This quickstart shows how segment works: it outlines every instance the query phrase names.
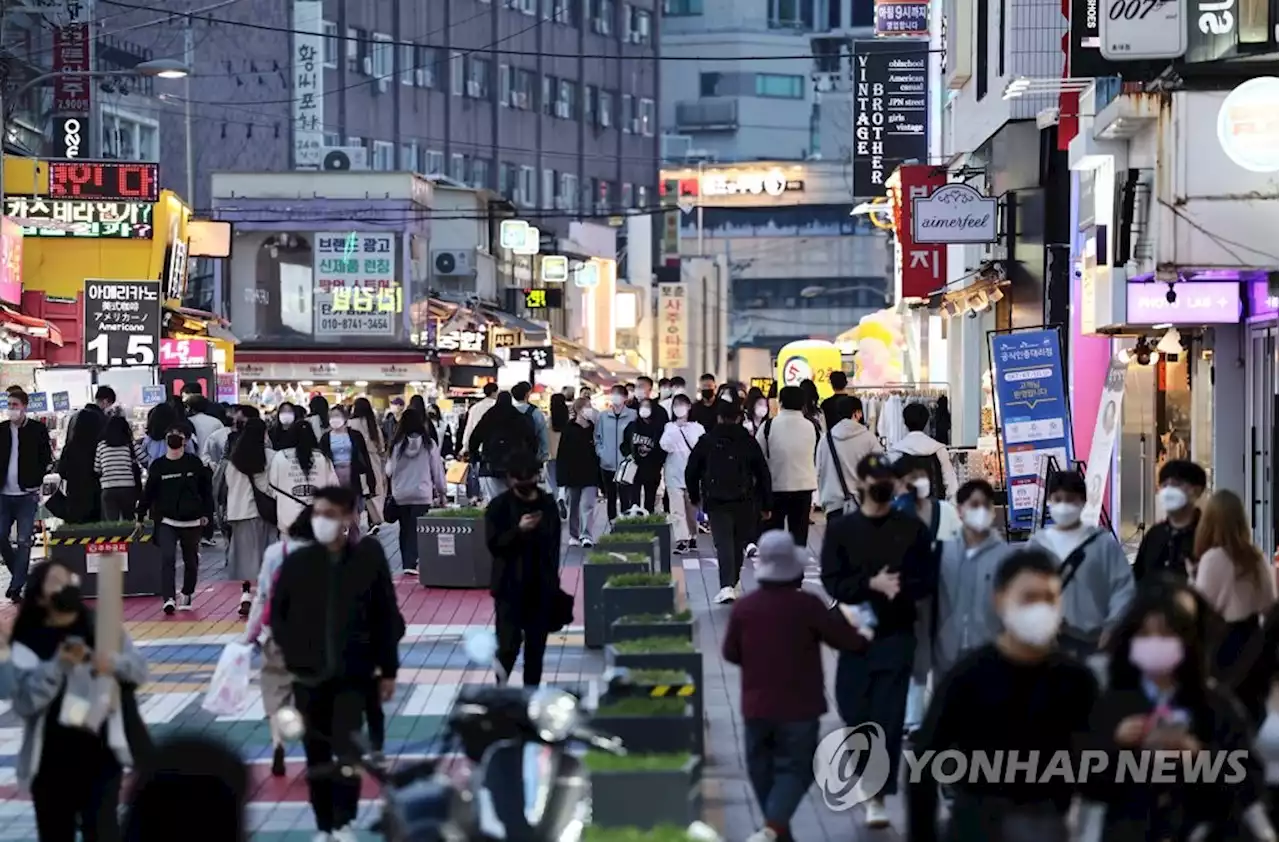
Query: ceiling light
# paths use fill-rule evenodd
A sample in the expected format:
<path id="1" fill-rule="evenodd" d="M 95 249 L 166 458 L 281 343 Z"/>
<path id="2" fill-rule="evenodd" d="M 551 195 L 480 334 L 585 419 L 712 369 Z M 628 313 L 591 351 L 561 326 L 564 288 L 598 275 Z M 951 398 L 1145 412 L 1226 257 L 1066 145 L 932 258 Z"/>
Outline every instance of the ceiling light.
<path id="1" fill-rule="evenodd" d="M 1181 341 L 1179 333 L 1177 329 L 1170 327 L 1157 344 L 1156 348 L 1161 354 L 1172 355 L 1180 354 L 1184 351 Z"/>

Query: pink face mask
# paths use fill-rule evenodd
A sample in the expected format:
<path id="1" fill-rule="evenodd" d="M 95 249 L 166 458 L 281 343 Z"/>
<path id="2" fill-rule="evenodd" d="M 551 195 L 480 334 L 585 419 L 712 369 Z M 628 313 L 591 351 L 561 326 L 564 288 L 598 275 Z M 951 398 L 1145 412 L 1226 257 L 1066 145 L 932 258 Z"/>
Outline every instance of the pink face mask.
<path id="1" fill-rule="evenodd" d="M 1182 640 L 1176 637 L 1146 636 L 1131 639 L 1129 656 L 1131 663 L 1145 675 L 1165 676 L 1171 673 L 1183 662 L 1185 652 Z"/>

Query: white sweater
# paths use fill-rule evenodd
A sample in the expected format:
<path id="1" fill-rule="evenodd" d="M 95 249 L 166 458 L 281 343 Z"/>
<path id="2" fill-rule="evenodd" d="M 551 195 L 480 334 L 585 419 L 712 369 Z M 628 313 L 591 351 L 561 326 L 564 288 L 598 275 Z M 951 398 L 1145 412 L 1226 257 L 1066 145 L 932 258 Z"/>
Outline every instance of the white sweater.
<path id="1" fill-rule="evenodd" d="M 946 499 L 953 500 L 958 489 L 958 480 L 948 452 L 947 446 L 935 440 L 922 431 L 914 431 L 907 434 L 891 445 L 888 450 L 888 457 L 895 461 L 903 455 L 924 456 L 937 456 L 945 489 Z"/>
<path id="2" fill-rule="evenodd" d="M 816 457 L 819 432 L 817 426 L 800 411 L 783 409 L 767 425 L 763 425 L 756 437 L 768 462 L 773 492 L 815 491 L 818 487 Z"/>
<path id="3" fill-rule="evenodd" d="M 312 455 L 312 469 L 308 474 L 300 465 L 294 448 L 288 448 L 274 454 L 269 464 L 268 475 L 272 495 L 276 498 L 278 520 L 277 527 L 281 534 L 286 534 L 304 507 L 312 503 L 316 489 L 337 484 L 338 479 L 332 464 L 317 448 Z"/>
<path id="4" fill-rule="evenodd" d="M 682 423 L 673 421 L 665 425 L 659 444 L 660 448 L 667 454 L 664 466 L 664 480 L 667 490 L 682 491 L 686 490 L 685 471 L 692 448 L 706 432 L 700 423 L 686 421 Z"/>

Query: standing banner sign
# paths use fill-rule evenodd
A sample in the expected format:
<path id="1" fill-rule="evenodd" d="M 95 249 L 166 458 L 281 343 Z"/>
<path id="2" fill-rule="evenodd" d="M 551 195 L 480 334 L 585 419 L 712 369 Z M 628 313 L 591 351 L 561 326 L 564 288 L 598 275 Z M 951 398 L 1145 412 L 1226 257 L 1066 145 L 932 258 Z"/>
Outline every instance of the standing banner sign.
<path id="1" fill-rule="evenodd" d="M 1066 398 L 1061 338 L 1056 328 L 1046 328 L 994 334 L 990 338 L 995 402 L 1002 436 L 1006 488 L 1008 495 L 1008 527 L 1017 530 L 1029 530 L 1033 527 L 1039 476 L 1044 456 L 1052 457 L 1060 468 L 1069 469 L 1072 460 L 1069 407 Z"/>
<path id="2" fill-rule="evenodd" d="M 1120 424 L 1120 411 L 1124 394 L 1128 363 L 1113 358 L 1110 365 L 1099 407 L 1099 411 L 1091 443 L 1086 472 L 1087 501 L 1082 513 L 1082 522 L 1088 526 L 1095 526 L 1099 524 L 1105 493 L 1105 485 L 1109 475 Z"/>
<path id="3" fill-rule="evenodd" d="M 107 367 L 134 366 L 152 366 L 157 364 L 161 333 L 161 299 L 159 282 L 148 280 L 102 280 L 90 279 L 85 281 L 84 300 L 84 362 L 88 365 Z"/>

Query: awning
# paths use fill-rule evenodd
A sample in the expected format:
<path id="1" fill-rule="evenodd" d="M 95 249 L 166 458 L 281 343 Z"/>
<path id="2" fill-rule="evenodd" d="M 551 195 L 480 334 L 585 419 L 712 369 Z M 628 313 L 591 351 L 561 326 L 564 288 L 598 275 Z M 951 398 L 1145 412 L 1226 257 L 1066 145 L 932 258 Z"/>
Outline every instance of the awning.
<path id="1" fill-rule="evenodd" d="M 608 357 L 596 357 L 593 362 L 610 375 L 617 381 L 631 381 L 643 375 L 641 371 L 624 362 Z"/>
<path id="2" fill-rule="evenodd" d="M 588 348 L 556 334 L 552 334 L 550 338 L 556 357 L 568 359 L 578 363 L 589 363 L 594 359 L 594 355 Z"/>
<path id="3" fill-rule="evenodd" d="M 183 322 L 182 328 L 183 332 L 192 333 L 203 333 L 211 338 L 225 341 L 233 344 L 238 343 L 238 339 L 230 330 L 230 321 L 216 314 L 192 308 L 164 306 L 164 311 L 171 316 Z"/>
<path id="4" fill-rule="evenodd" d="M 64 342 L 60 329 L 49 321 L 35 317 L 29 316 L 7 306 L 0 305 L 0 325 L 15 333 L 21 334 L 34 338 L 44 339 L 58 346 L 62 346 Z"/>
<path id="5" fill-rule="evenodd" d="M 525 342 L 546 342 L 549 332 L 547 326 L 501 310 L 484 307 L 482 311 L 486 316 L 497 321 L 500 327 L 510 330 L 519 330 L 523 335 Z"/>

